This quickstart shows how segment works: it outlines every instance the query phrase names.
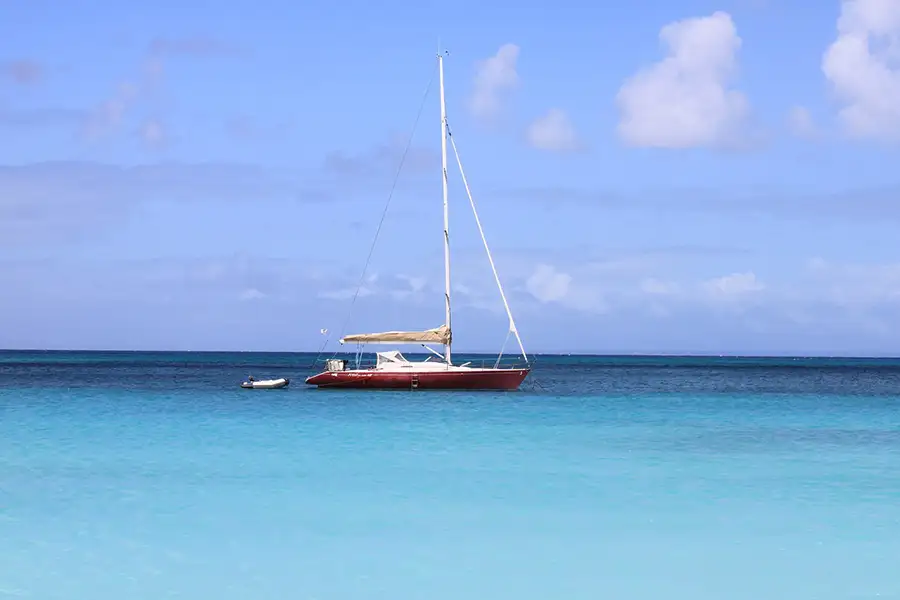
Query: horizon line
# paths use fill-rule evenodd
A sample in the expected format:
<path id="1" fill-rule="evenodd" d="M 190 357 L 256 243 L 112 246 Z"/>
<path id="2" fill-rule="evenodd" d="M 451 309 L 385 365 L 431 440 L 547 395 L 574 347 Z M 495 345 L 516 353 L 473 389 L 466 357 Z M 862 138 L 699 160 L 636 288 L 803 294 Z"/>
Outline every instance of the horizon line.
<path id="1" fill-rule="evenodd" d="M 545 352 L 530 352 L 528 356 L 540 356 L 561 357 L 570 356 L 620 358 L 792 358 L 817 359 L 900 359 L 900 353 L 892 354 L 833 354 L 788 352 L 781 354 L 764 353 L 694 352 L 630 352 L 549 351 Z M 0 353 L 73 353 L 164 354 L 185 353 L 208 354 L 316 354 L 321 355 L 356 354 L 352 351 L 329 352 L 314 350 L 259 350 L 167 349 L 91 349 L 29 348 L 0 348 Z M 472 351 L 457 351 L 458 354 L 496 356 L 498 352 Z M 429 353 L 418 350 L 404 354 L 416 355 Z M 521 354 L 505 354 L 506 357 L 521 357 Z"/>

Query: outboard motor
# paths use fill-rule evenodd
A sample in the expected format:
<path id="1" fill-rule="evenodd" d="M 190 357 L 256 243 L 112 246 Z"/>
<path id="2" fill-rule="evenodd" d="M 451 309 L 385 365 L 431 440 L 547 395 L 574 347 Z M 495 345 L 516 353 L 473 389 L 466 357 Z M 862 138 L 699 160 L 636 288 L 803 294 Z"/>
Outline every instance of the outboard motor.
<path id="1" fill-rule="evenodd" d="M 346 370 L 346 360 L 342 359 L 335 359 L 327 359 L 325 364 L 327 372 L 338 372 Z"/>

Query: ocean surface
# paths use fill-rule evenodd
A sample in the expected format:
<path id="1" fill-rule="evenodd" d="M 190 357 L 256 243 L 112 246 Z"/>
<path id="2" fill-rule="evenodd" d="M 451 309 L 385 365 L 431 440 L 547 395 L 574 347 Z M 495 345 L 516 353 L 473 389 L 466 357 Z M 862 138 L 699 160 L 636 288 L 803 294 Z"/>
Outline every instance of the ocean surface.
<path id="1" fill-rule="evenodd" d="M 646 600 L 900 599 L 900 360 L 540 356 L 522 391 L 508 393 L 376 392 L 309 389 L 304 384 L 312 354 L 0 352 L 0 597 L 75 600 L 240 599 L 460 599 Z M 247 375 L 293 378 L 286 390 L 241 390 L 237 383 Z"/>

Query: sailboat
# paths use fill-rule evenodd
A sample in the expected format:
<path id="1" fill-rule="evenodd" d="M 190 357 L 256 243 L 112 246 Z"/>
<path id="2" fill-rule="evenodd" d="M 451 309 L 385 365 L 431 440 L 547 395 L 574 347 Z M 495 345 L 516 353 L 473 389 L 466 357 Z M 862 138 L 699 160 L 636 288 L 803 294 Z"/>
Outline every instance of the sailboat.
<path id="1" fill-rule="evenodd" d="M 348 335 L 340 339 L 341 344 L 356 343 L 360 349 L 364 344 L 422 344 L 432 355 L 421 361 L 410 361 L 398 350 L 377 352 L 375 365 L 363 368 L 360 363 L 361 350 L 357 350 L 355 365 L 349 366 L 347 360 L 335 358 L 326 360 L 325 370 L 306 379 L 306 383 L 321 388 L 418 389 L 449 390 L 516 390 L 530 373 L 530 365 L 486 240 L 448 121 L 445 102 L 443 53 L 438 53 L 440 94 L 441 138 L 444 238 L 445 323 L 436 328 L 422 331 L 393 331 Z M 448 201 L 448 139 L 454 152 L 461 176 L 475 219 L 509 321 L 509 334 L 514 335 L 518 343 L 524 363 L 522 367 L 502 367 L 499 362 L 503 354 L 502 350 L 493 364 L 474 366 L 471 361 L 458 365 L 452 363 L 451 293 Z M 434 349 L 430 345 L 443 345 L 443 354 Z"/>

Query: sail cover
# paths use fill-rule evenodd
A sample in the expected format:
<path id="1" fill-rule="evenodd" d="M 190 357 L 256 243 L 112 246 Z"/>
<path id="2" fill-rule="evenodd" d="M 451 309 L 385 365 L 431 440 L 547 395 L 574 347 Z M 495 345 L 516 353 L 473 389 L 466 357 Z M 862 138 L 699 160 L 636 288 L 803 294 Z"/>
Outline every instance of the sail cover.
<path id="1" fill-rule="evenodd" d="M 341 339 L 341 343 L 420 343 L 449 344 L 451 340 L 451 331 L 445 324 L 440 327 L 423 331 L 392 331 L 377 333 L 360 334 L 348 335 Z"/>

